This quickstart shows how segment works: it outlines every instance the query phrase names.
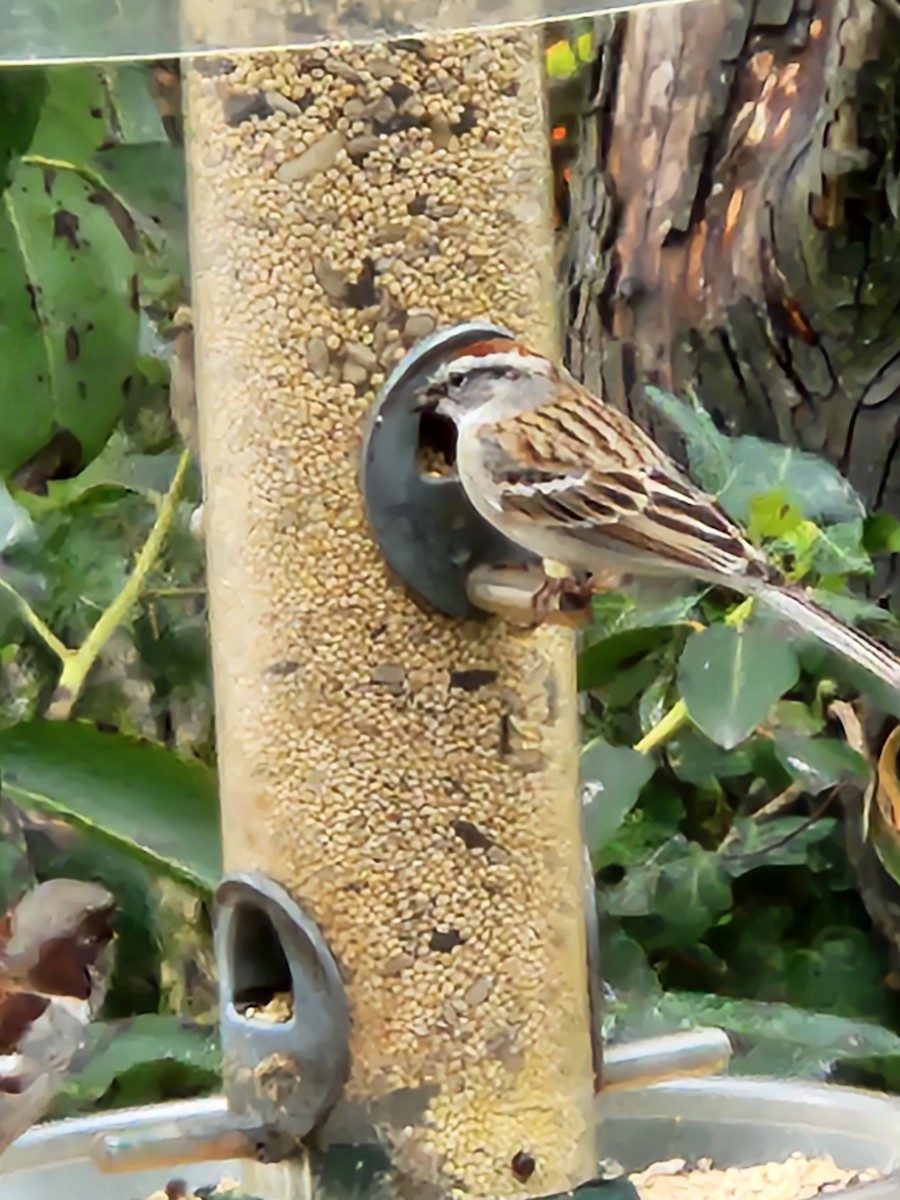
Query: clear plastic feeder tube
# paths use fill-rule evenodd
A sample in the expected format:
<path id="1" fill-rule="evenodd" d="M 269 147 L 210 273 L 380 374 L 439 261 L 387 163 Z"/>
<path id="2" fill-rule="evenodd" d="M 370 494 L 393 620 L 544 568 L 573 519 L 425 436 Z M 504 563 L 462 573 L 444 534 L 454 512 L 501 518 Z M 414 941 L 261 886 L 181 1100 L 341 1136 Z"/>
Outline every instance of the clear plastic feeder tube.
<path id="1" fill-rule="evenodd" d="M 572 637 L 565 631 L 522 632 L 499 621 L 454 621 L 420 610 L 387 571 L 368 534 L 358 480 L 360 438 L 380 383 L 406 350 L 436 326 L 476 317 L 497 320 L 551 355 L 559 350 L 539 35 L 521 30 L 197 60 L 187 70 L 193 287 L 225 855 L 228 870 L 258 869 L 282 884 L 318 924 L 343 970 L 352 1020 L 352 1064 L 342 1111 L 361 1110 L 387 1142 L 397 1171 L 417 1188 L 495 1198 L 559 1193 L 595 1174 L 592 1064 L 577 769 L 578 737 Z M 196 24 L 212 17 L 206 0 L 195 0 Z"/>
<path id="2" fill-rule="evenodd" d="M 7 0 L 3 10 L 3 39 L 0 48 L 0 63 L 146 58 L 236 50 L 296 48 L 336 41 L 364 42 L 434 33 L 528 25 L 535 22 L 644 7 L 661 0 L 360 0 L 39 0 Z"/>

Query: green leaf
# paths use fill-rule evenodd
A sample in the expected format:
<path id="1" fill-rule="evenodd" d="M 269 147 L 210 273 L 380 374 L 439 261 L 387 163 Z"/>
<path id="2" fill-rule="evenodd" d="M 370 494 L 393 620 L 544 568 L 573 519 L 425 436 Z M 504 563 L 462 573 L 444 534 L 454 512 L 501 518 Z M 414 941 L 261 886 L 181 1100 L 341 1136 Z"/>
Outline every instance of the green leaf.
<path id="1" fill-rule="evenodd" d="M 864 522 L 863 545 L 869 555 L 888 554 L 900 553 L 900 521 L 891 514 L 884 512 L 877 512 L 868 516 Z"/>
<path id="2" fill-rule="evenodd" d="M 815 546 L 812 563 L 813 567 L 820 576 L 834 575 L 843 576 L 858 574 L 871 574 L 874 568 L 870 558 L 864 547 L 864 526 L 861 518 L 838 523 L 820 530 Z"/>
<path id="3" fill-rule="evenodd" d="M 121 139 L 127 143 L 137 143 L 149 141 L 166 141 L 167 137 L 160 113 L 151 93 L 148 64 L 144 62 L 127 62 L 122 64 L 106 67 L 109 91 L 115 111 L 115 120 Z"/>
<path id="4" fill-rule="evenodd" d="M 643 655 L 649 650 L 660 646 L 666 639 L 658 630 L 638 628 L 618 632 L 593 643 L 581 651 L 578 658 L 578 690 L 587 691 L 597 689 L 616 677 L 625 664 Z"/>
<path id="5" fill-rule="evenodd" d="M 13 499 L 5 485 L 0 481 L 0 555 L 34 535 L 33 524 L 27 511 Z"/>
<path id="6" fill-rule="evenodd" d="M 728 439 L 717 430 L 712 419 L 697 399 L 686 400 L 652 387 L 645 387 L 644 391 L 653 408 L 684 436 L 691 475 L 704 489 L 717 496 L 720 503 L 732 517 L 745 524 L 749 520 L 754 499 L 781 491 L 787 503 L 796 507 L 805 519 L 823 525 L 860 518 L 865 515 L 865 508 L 854 489 L 832 464 L 808 452 L 749 436 Z"/>
<path id="7" fill-rule="evenodd" d="M 775 730 L 773 740 L 777 756 L 792 777 L 799 780 L 810 793 L 816 794 L 841 782 L 853 782 L 865 787 L 871 771 L 864 757 L 841 740 L 824 737 L 808 737 L 783 729 Z"/>
<path id="8" fill-rule="evenodd" d="M 129 217 L 108 195 L 73 171 L 45 169 L 21 163 L 0 204 L 0 294 L 4 314 L 0 327 L 0 360 L 5 365 L 0 400 L 0 476 L 15 472 L 33 460 L 28 485 L 36 491 L 46 479 L 74 471 L 98 454 L 115 425 L 136 363 L 138 319 L 134 304 L 136 267 L 134 229 Z"/>
<path id="9" fill-rule="evenodd" d="M 721 863 L 732 877 L 737 877 L 760 867 L 806 865 L 810 848 L 830 836 L 835 827 L 835 821 L 829 818 L 822 818 L 810 824 L 806 816 L 782 816 L 761 822 L 745 817 L 736 817 L 721 855 Z"/>
<path id="10" fill-rule="evenodd" d="M 597 853 L 607 844 L 620 827 L 626 815 L 636 803 L 641 790 L 654 773 L 655 765 L 652 759 L 629 748 L 613 746 L 599 738 L 589 743 L 581 753 L 580 770 L 584 810 L 584 825 L 586 841 L 592 853 Z"/>
<path id="11" fill-rule="evenodd" d="M 0 194 L 8 186 L 17 159 L 28 150 L 40 117 L 41 109 L 47 95 L 48 73 L 40 69 L 28 68 L 0 70 Z"/>
<path id="12" fill-rule="evenodd" d="M 106 608 L 123 586 L 129 571 L 130 551 L 142 544 L 153 518 L 153 510 L 142 497 L 133 494 L 107 493 L 98 488 L 81 495 L 68 508 L 57 508 L 31 497 L 30 504 L 35 515 L 36 539 L 16 550 L 12 558 L 14 566 L 40 576 L 44 584 L 37 608 L 43 618 L 54 628 L 65 626 L 73 641 L 85 637 L 100 611 Z"/>
<path id="13" fill-rule="evenodd" d="M 639 940 L 648 948 L 683 946 L 697 940 L 730 909 L 732 901 L 731 884 L 716 852 L 707 850 L 677 833 L 647 861 L 628 870 L 623 881 L 615 887 L 603 891 L 603 910 L 617 917 L 641 918 Z"/>
<path id="14" fill-rule="evenodd" d="M 883 985 L 883 964 L 867 932 L 847 926 L 820 929 L 810 947 L 793 951 L 788 960 L 786 974 L 789 1000 L 793 1003 L 834 1013 L 843 1017 L 862 1016 L 880 1018 L 887 1015 L 889 1008 Z"/>
<path id="15" fill-rule="evenodd" d="M 154 240 L 164 242 L 169 267 L 183 276 L 188 275 L 187 210 L 185 160 L 183 150 L 165 140 L 131 144 L 121 144 L 104 147 L 95 157 L 93 164 L 115 193 L 123 199 L 145 232 Z"/>
<path id="16" fill-rule="evenodd" d="M 68 1116 L 80 1108 L 109 1107 L 103 1100 L 114 1100 L 116 1107 L 135 1102 L 146 1104 L 166 1098 L 165 1079 L 176 1075 L 193 1091 L 214 1089 L 220 1078 L 220 1050 L 216 1027 L 190 1025 L 172 1015 L 142 1014 L 127 1021 L 91 1025 L 85 1048 L 78 1057 L 87 1060 L 83 1069 L 69 1078 L 54 1107 L 54 1117 Z"/>
<path id="17" fill-rule="evenodd" d="M 645 786 L 637 804 L 627 813 L 615 834 L 604 843 L 602 851 L 592 857 L 597 870 L 610 864 L 629 866 L 642 863 L 677 833 L 685 812 L 682 800 L 673 789 L 655 781 L 653 786 Z"/>
<path id="18" fill-rule="evenodd" d="M 657 675 L 640 697 L 638 709 L 640 732 L 643 737 L 660 722 L 671 706 L 670 695 L 672 679 L 668 671 L 664 671 Z"/>
<path id="19" fill-rule="evenodd" d="M 748 624 L 738 628 L 721 625 L 690 635 L 678 663 L 678 685 L 692 721 L 715 742 L 727 750 L 737 746 L 764 720 L 771 706 L 796 683 L 799 676 L 799 665 L 795 652 L 781 640 L 776 639 L 762 629 Z"/>
<path id="20" fill-rule="evenodd" d="M 824 719 L 820 711 L 815 711 L 802 701 L 790 700 L 781 700 L 774 705 L 769 717 L 770 724 L 785 731 L 803 735 L 814 735 L 820 733 L 824 726 Z"/>
<path id="21" fill-rule="evenodd" d="M 38 123 L 28 148 L 29 155 L 65 161 L 79 167 L 85 165 L 111 134 L 107 98 L 100 69 L 94 66 L 76 65 L 60 65 L 47 72 L 47 92 Z"/>
<path id="22" fill-rule="evenodd" d="M 897 626 L 897 619 L 891 610 L 863 597 L 853 594 L 847 594 L 816 588 L 810 590 L 810 596 L 816 603 L 832 612 L 843 620 L 855 625 L 865 622 Z"/>
<path id="23" fill-rule="evenodd" d="M 667 760 L 678 778 L 688 783 L 706 787 L 719 779 L 734 778 L 751 774 L 754 770 L 756 748 L 751 740 L 741 746 L 726 750 L 697 730 L 688 728 L 667 746 Z"/>
<path id="24" fill-rule="evenodd" d="M 592 642 L 626 631 L 681 626 L 688 622 L 694 613 L 701 598 L 693 588 L 686 593 L 678 590 L 674 595 L 670 586 L 654 587 L 646 582 L 633 584 L 621 592 L 606 592 L 595 595 L 592 602 L 593 623 L 587 633 L 588 641 Z"/>
<path id="25" fill-rule="evenodd" d="M 888 1029 L 867 1021 L 853 1020 L 808 1008 L 799 1008 L 786 1004 L 693 993 L 671 992 L 664 997 L 661 1006 L 663 1013 L 654 1030 L 659 1033 L 664 1028 L 713 1025 L 739 1036 L 743 1048 L 730 1065 L 731 1073 L 740 1075 L 824 1079 L 835 1061 L 862 1055 L 900 1055 L 900 1037 Z"/>
<path id="26" fill-rule="evenodd" d="M 821 526 L 859 519 L 865 515 L 865 508 L 854 489 L 832 464 L 814 455 L 796 448 L 770 443 L 758 438 L 749 436 L 735 439 L 731 442 L 731 457 L 732 469 L 724 488 L 718 492 L 718 501 L 732 517 L 742 522 L 748 519 L 754 497 L 782 490 L 789 503 L 797 507 L 805 519 Z"/>
<path id="27" fill-rule="evenodd" d="M 647 385 L 644 390 L 652 407 L 669 423 L 675 426 L 684 438 L 691 475 L 709 493 L 718 494 L 726 485 L 732 472 L 732 442 L 718 431 L 712 419 L 696 397 L 686 399 Z"/>
<path id="28" fill-rule="evenodd" d="M 782 488 L 777 491 L 754 497 L 751 501 L 747 531 L 751 539 L 758 543 L 768 539 L 783 539 L 793 533 L 804 521 L 803 515 L 798 507 L 790 502 L 787 492 Z"/>
<path id="29" fill-rule="evenodd" d="M 5 791 L 23 808 L 36 808 L 73 822 L 113 842 L 124 851 L 197 888 L 211 890 L 217 886 L 222 869 L 214 773 L 197 763 L 184 760 L 160 746 L 104 732 L 86 723 L 35 720 L 0 730 L 0 769 Z"/>
<path id="30" fill-rule="evenodd" d="M 178 452 L 149 455 L 130 452 L 128 440 L 120 432 L 115 432 L 99 456 L 84 470 L 70 479 L 49 483 L 48 495 L 53 504 L 60 505 L 70 504 L 94 489 L 118 489 L 135 492 L 145 496 L 161 496 L 169 490 L 180 456 Z"/>

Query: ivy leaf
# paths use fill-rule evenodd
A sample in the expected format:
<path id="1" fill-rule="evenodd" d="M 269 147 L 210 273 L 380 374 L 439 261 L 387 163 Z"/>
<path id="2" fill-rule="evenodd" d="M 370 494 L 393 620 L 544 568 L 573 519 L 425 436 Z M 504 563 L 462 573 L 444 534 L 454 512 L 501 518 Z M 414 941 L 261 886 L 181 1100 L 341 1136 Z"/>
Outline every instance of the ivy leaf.
<path id="1" fill-rule="evenodd" d="M 836 823 L 832 818 L 822 818 L 810 824 L 805 816 L 782 816 L 762 823 L 747 817 L 735 818 L 725 847 L 721 853 L 722 866 L 734 878 L 761 867 L 803 865 L 807 863 L 810 848 L 830 836 Z"/>
<path id="2" fill-rule="evenodd" d="M 813 709 L 803 702 L 794 700 L 782 700 L 777 703 L 770 714 L 769 723 L 772 728 L 780 728 L 787 732 L 804 735 L 814 735 L 820 733 L 824 726 L 824 719 L 820 712 Z"/>
<path id="3" fill-rule="evenodd" d="M 796 683 L 799 676 L 799 661 L 791 648 L 762 629 L 751 625 L 736 628 L 722 625 L 689 636 L 678 665 L 678 687 L 692 721 L 716 743 L 726 749 L 732 749 L 745 739 L 765 718 L 771 706 Z"/>
<path id="4" fill-rule="evenodd" d="M 585 837 L 592 854 L 601 850 L 619 829 L 626 815 L 636 803 L 641 790 L 654 773 L 655 765 L 647 756 L 627 747 L 612 746 L 600 737 L 587 744 L 582 753 L 580 766 Z"/>
<path id="5" fill-rule="evenodd" d="M 799 780 L 810 793 L 816 794 L 840 782 L 853 782 L 865 787 L 869 774 L 869 768 L 864 757 L 845 743 L 835 738 L 819 737 L 809 737 L 783 729 L 777 729 L 772 737 L 777 756 L 792 777 Z"/>
<path id="6" fill-rule="evenodd" d="M 826 608 L 837 616 L 853 625 L 857 625 L 864 621 L 884 625 L 897 625 L 897 618 L 889 609 L 858 595 L 829 591 L 822 588 L 810 590 L 810 597 L 822 607 Z"/>
<path id="7" fill-rule="evenodd" d="M 84 1067 L 69 1077 L 63 1091 L 54 1104 L 54 1117 L 70 1116 L 78 1109 L 106 1107 L 102 1102 L 114 1098 L 116 1104 L 128 1103 L 129 1094 L 138 1102 L 166 1098 L 172 1094 L 172 1081 L 199 1090 L 217 1086 L 219 1079 L 220 1050 L 216 1028 L 188 1024 L 175 1016 L 146 1013 L 127 1020 L 111 1023 L 97 1023 L 91 1026 L 83 1053 Z"/>
<path id="8" fill-rule="evenodd" d="M 732 902 L 731 884 L 717 853 L 687 840 L 682 834 L 677 834 L 646 862 L 630 869 L 621 884 L 604 892 L 604 910 L 615 916 L 641 918 L 641 942 L 647 948 L 689 944 L 701 936 L 727 912 Z"/>
<path id="9" fill-rule="evenodd" d="M 644 862 L 665 843 L 677 834 L 680 823 L 685 814 L 684 805 L 676 790 L 654 782 L 653 786 L 645 786 L 640 797 L 640 802 L 628 812 L 619 828 L 611 838 L 604 843 L 601 853 L 592 856 L 596 869 L 611 864 L 630 866 Z"/>
<path id="10" fill-rule="evenodd" d="M 825 1078 L 835 1061 L 867 1054 L 900 1056 L 900 1037 L 879 1025 L 785 1004 L 694 993 L 670 992 L 664 998 L 669 1027 L 714 1025 L 740 1036 L 743 1052 L 732 1060 L 731 1071 L 735 1075 Z M 821 1000 L 815 999 L 816 1008 L 821 1007 Z M 834 992 L 829 984 L 825 993 Z"/>

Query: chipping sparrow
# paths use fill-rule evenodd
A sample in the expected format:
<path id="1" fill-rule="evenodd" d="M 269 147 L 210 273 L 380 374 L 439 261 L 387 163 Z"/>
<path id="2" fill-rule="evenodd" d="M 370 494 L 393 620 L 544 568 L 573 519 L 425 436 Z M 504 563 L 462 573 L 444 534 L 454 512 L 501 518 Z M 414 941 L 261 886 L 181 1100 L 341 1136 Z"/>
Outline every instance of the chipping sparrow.
<path id="1" fill-rule="evenodd" d="M 694 485 L 657 445 L 625 415 L 601 401 L 550 361 L 508 338 L 498 337 L 470 344 L 443 363 L 424 390 L 419 408 L 453 420 L 457 430 L 456 468 L 463 491 L 481 516 L 512 540 L 541 558 L 562 564 L 575 576 L 586 573 L 596 581 L 613 573 L 638 577 L 690 577 L 759 598 L 770 608 L 900 691 L 900 660 L 887 649 L 819 607 L 800 589 L 791 587 L 712 498 Z"/>

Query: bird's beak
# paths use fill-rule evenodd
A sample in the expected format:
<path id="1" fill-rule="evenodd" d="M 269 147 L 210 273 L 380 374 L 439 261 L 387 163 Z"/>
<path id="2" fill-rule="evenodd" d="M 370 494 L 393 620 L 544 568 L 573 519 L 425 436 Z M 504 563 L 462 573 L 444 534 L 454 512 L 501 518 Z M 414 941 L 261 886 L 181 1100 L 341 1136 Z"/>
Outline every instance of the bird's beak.
<path id="1" fill-rule="evenodd" d="M 417 415 L 436 412 L 444 393 L 440 389 L 427 387 L 419 393 L 418 401 L 413 408 L 413 413 Z"/>

